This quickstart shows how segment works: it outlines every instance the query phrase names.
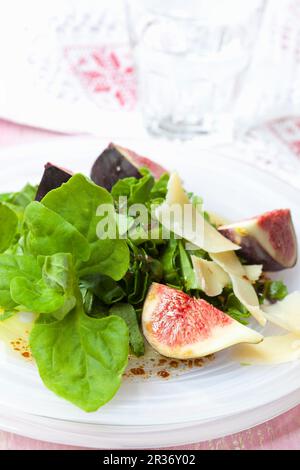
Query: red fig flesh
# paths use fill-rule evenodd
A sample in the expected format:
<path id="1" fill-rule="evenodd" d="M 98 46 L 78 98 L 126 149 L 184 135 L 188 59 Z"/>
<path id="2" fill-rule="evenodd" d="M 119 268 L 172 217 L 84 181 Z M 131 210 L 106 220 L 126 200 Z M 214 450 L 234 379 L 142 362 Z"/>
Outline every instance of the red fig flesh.
<path id="1" fill-rule="evenodd" d="M 147 157 L 141 156 L 136 153 L 133 151 L 120 146 L 115 146 L 118 150 L 120 152 L 128 159 L 138 168 L 140 168 L 144 167 L 148 168 L 154 177 L 154 178 L 159 179 L 163 174 L 168 173 L 166 169 L 160 165 L 153 161 Z"/>
<path id="2" fill-rule="evenodd" d="M 40 183 L 38 187 L 37 193 L 35 199 L 40 202 L 46 194 L 52 190 L 59 187 L 70 179 L 72 175 L 72 172 L 63 168 L 54 165 L 50 163 L 47 163 Z"/>
<path id="3" fill-rule="evenodd" d="M 144 335 L 152 347 L 161 354 L 165 356 L 180 359 L 202 357 L 242 342 L 257 343 L 261 341 L 262 337 L 259 333 L 244 326 L 223 312 L 214 307 L 204 300 L 193 298 L 182 292 L 164 285 L 153 283 L 145 300 L 142 316 L 142 323 Z"/>
<path id="4" fill-rule="evenodd" d="M 297 241 L 290 211 L 289 209 L 280 209 L 265 213 L 256 217 L 236 223 L 221 226 L 218 229 L 222 234 L 233 242 L 241 247 L 240 254 L 246 261 L 252 264 L 262 264 L 265 271 L 277 271 L 293 267 L 297 261 Z"/>
<path id="5" fill-rule="evenodd" d="M 147 167 L 151 172 L 155 178 L 158 178 L 167 171 L 162 167 L 149 159 L 138 155 L 133 151 L 111 143 L 97 159 L 92 167 L 91 178 L 95 183 L 110 190 L 117 181 L 124 178 L 129 177 L 141 178 L 141 174 L 138 169 L 142 167 Z"/>

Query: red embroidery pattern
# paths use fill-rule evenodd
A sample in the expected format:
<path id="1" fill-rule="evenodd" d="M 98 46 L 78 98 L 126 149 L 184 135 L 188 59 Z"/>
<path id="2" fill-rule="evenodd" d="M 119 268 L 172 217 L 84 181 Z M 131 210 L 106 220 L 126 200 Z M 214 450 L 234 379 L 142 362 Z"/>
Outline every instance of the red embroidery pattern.
<path id="1" fill-rule="evenodd" d="M 66 59 L 69 63 L 73 72 L 88 93 L 96 104 L 103 108 L 110 110 L 122 109 L 128 111 L 133 110 L 136 103 L 136 82 L 132 58 L 130 52 L 127 47 L 121 46 L 115 49 L 111 46 L 91 47 L 70 46 L 65 48 L 64 55 Z"/>
<path id="2" fill-rule="evenodd" d="M 272 121 L 269 125 L 270 130 L 278 137 L 280 141 L 284 143 L 293 153 L 300 157 L 300 118 L 287 117 Z"/>

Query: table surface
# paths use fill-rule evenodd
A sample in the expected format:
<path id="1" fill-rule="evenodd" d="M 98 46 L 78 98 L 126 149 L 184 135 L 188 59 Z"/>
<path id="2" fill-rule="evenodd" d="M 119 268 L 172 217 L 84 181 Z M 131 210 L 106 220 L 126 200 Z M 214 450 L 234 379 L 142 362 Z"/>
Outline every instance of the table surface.
<path id="1" fill-rule="evenodd" d="M 286 413 L 266 423 L 243 432 L 222 438 L 201 443 L 177 447 L 177 449 L 202 450 L 230 450 L 234 449 L 243 450 L 248 450 L 264 449 L 269 450 L 274 449 L 278 450 L 285 449 L 300 450 L 300 405 Z M 0 146 L 1 148 L 13 145 L 40 141 L 57 137 L 56 133 L 46 131 L 18 125 L 0 119 Z M 27 438 L 10 433 L 0 431 L 0 450 L 54 450 L 71 449 L 76 450 L 81 448 L 44 442 Z"/>

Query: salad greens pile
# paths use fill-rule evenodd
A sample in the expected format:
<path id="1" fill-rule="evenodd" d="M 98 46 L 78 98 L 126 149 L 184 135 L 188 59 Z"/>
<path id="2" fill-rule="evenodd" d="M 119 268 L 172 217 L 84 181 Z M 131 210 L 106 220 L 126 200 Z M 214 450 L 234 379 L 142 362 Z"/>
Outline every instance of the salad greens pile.
<path id="1" fill-rule="evenodd" d="M 133 204 L 142 203 L 149 207 L 154 204 L 160 204 L 165 200 L 169 176 L 165 174 L 156 181 L 148 169 L 141 169 L 141 179 L 131 177 L 120 180 L 113 186 L 111 193 L 80 174 L 76 174 L 60 187 L 51 191 L 39 202 L 35 201 L 36 187 L 28 185 L 20 192 L 0 195 L 0 305 L 4 311 L 0 318 L 3 321 L 20 311 L 29 311 L 38 315 L 30 336 L 30 346 L 42 380 L 49 389 L 86 411 L 94 411 L 111 399 L 120 386 L 122 375 L 127 365 L 129 352 L 137 356 L 144 355 L 144 341 L 140 329 L 140 317 L 147 290 L 152 282 L 160 282 L 184 291 L 191 295 L 207 299 L 204 293 L 198 289 L 192 266 L 191 254 L 183 241 L 174 237 L 166 241 L 159 236 L 154 239 L 146 237 L 146 228 L 136 224 L 134 218 L 124 215 L 130 229 L 126 237 L 121 237 L 122 225 L 120 198 L 127 196 L 128 209 Z M 208 299 L 211 303 L 245 325 L 250 314 L 234 295 L 232 288 L 228 285 L 218 297 Z M 116 239 L 102 239 L 97 236 L 97 227 L 103 216 L 96 211 L 100 204 L 108 205 L 118 222 L 119 232 Z M 254 285 L 261 300 L 280 300 L 288 293 L 283 283 L 262 278 Z M 191 253 L 208 260 L 210 256 L 201 249 Z M 191 194 L 191 202 L 200 200 Z"/>

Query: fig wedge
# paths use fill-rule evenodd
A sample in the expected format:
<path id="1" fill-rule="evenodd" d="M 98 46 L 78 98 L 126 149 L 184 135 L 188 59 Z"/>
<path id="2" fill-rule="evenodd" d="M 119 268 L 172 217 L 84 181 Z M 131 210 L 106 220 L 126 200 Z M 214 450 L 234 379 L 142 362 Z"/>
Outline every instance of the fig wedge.
<path id="1" fill-rule="evenodd" d="M 185 359 L 202 357 L 224 349 L 239 343 L 258 343 L 263 340 L 263 336 L 255 331 L 244 326 L 223 312 L 214 307 L 204 300 L 193 298 L 182 292 L 164 285 L 153 283 L 148 293 L 144 306 L 142 316 L 142 325 L 144 334 L 147 340 L 156 351 L 165 356 L 180 359 Z"/>
<path id="2" fill-rule="evenodd" d="M 52 164 L 48 162 L 45 166 L 44 172 L 38 188 L 35 200 L 40 202 L 46 194 L 52 190 L 57 188 L 61 186 L 62 184 L 66 182 L 71 178 L 73 173 L 70 171 Z"/>
<path id="3" fill-rule="evenodd" d="M 117 181 L 124 178 L 129 177 L 141 178 L 141 174 L 138 169 L 142 167 L 147 167 L 151 172 L 155 178 L 159 178 L 163 174 L 168 172 L 164 168 L 147 158 L 143 157 L 128 149 L 111 143 L 101 154 L 97 159 L 94 164 L 91 171 L 91 179 L 97 184 L 109 190 L 110 190 Z"/>
<path id="4" fill-rule="evenodd" d="M 297 241 L 290 211 L 289 209 L 281 209 L 271 211 L 250 219 L 235 223 L 221 226 L 217 230 L 234 243 L 241 247 L 239 253 L 245 260 L 251 264 L 262 264 L 264 271 L 274 272 L 293 267 L 297 261 Z"/>

